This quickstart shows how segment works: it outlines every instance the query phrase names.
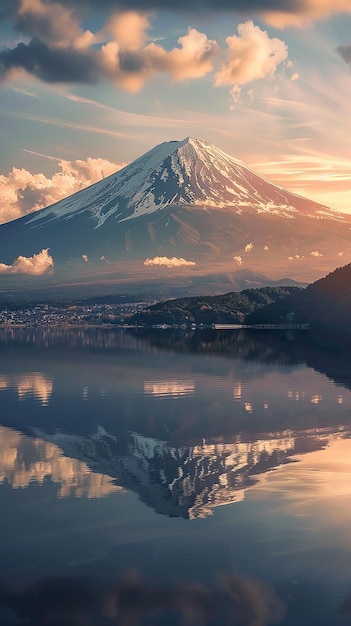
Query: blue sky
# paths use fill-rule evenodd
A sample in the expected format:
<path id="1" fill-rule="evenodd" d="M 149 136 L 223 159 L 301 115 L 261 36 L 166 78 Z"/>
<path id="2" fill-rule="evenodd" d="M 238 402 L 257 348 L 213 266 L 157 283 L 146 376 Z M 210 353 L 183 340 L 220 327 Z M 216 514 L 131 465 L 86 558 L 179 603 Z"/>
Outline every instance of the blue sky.
<path id="1" fill-rule="evenodd" d="M 160 142 L 192 136 L 208 141 L 285 187 L 336 209 L 351 212 L 350 108 L 351 96 L 351 4 L 349 0 L 211 0 L 191 2 L 169 0 L 166 6 L 158 0 L 60 0 L 2 0 L 0 7 L 0 135 L 1 139 L 0 176 L 0 223 L 49 204 L 118 169 Z"/>

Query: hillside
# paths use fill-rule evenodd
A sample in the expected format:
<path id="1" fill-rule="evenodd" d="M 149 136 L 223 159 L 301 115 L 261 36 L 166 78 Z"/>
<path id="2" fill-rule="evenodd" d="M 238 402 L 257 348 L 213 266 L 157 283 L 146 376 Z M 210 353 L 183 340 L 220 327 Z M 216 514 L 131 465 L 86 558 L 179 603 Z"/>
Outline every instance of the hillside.
<path id="1" fill-rule="evenodd" d="M 155 325 L 159 324 L 176 325 L 190 325 L 194 323 L 198 325 L 202 324 L 207 325 L 217 323 L 243 323 L 248 315 L 261 308 L 285 298 L 290 297 L 302 291 L 300 287 L 284 287 L 280 286 L 249 289 L 238 292 L 233 292 L 222 295 L 214 296 L 190 297 L 173 299 L 150 306 L 134 316 L 130 321 L 142 325 Z"/>
<path id="2" fill-rule="evenodd" d="M 267 306 L 252 312 L 245 321 L 250 324 L 273 323 L 280 323 L 288 321 L 299 323 L 307 323 L 315 327 L 323 326 L 329 328 L 347 330 L 351 328 L 351 263 L 336 270 L 325 277 L 313 283 L 304 290 L 292 292 L 286 299 L 271 303 Z"/>

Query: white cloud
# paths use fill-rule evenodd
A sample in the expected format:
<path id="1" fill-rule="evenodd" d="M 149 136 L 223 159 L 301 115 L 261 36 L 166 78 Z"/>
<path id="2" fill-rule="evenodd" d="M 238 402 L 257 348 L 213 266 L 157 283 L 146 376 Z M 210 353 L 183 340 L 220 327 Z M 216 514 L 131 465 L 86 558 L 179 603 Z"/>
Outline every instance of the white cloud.
<path id="1" fill-rule="evenodd" d="M 305 258 L 304 256 L 299 256 L 301 255 L 297 254 L 294 256 L 290 256 L 289 255 L 288 260 L 292 261 L 290 260 L 296 260 L 298 261 Z"/>
<path id="2" fill-rule="evenodd" d="M 85 160 L 66 161 L 62 160 L 58 162 L 59 171 L 48 177 L 41 173 L 34 174 L 25 169 L 13 168 L 9 175 L 0 175 L 0 224 L 17 218 L 50 205 L 98 181 L 104 177 L 119 170 L 127 164 L 114 163 L 102 158 L 89 158 Z"/>
<path id="3" fill-rule="evenodd" d="M 268 33 L 263 31 L 250 20 L 246 22 L 239 24 L 237 28 L 238 35 L 228 36 L 226 40 L 228 48 L 219 70 L 215 76 L 215 86 L 241 84 L 246 84 L 258 79 L 264 78 L 268 76 L 272 77 L 276 71 L 279 64 L 287 58 L 288 54 L 288 50 L 285 42 L 277 38 L 269 38 Z"/>
<path id="4" fill-rule="evenodd" d="M 242 265 L 242 257 L 237 255 L 233 257 L 233 259 L 238 265 Z"/>
<path id="5" fill-rule="evenodd" d="M 0 263 L 0 274 L 17 274 L 38 275 L 42 275 L 54 267 L 53 259 L 49 254 L 48 249 L 43 249 L 41 252 L 30 257 L 19 256 L 11 265 Z"/>
<path id="6" fill-rule="evenodd" d="M 170 258 L 166 257 L 155 257 L 152 259 L 147 258 L 144 262 L 144 265 L 149 266 L 161 265 L 169 267 L 192 266 L 196 265 L 196 262 L 188 261 L 183 258 L 178 258 L 174 257 Z"/>
<path id="7" fill-rule="evenodd" d="M 252 242 L 248 243 L 245 247 L 245 252 L 250 252 L 253 248 L 254 247 Z"/>
<path id="8" fill-rule="evenodd" d="M 310 254 L 310 255 L 315 257 L 319 257 L 323 256 L 323 254 L 316 250 L 317 251 L 312 251 Z"/>

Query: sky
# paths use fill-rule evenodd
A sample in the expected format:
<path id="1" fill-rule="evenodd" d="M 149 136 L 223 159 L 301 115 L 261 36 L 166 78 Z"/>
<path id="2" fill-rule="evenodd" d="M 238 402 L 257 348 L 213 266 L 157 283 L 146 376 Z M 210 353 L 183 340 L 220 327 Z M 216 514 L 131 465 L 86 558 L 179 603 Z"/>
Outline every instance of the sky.
<path id="1" fill-rule="evenodd" d="M 144 0 L 0 0 L 0 224 L 49 205 L 118 170 L 158 143 L 192 136 L 209 142 L 286 188 L 338 210 L 351 213 L 351 115 L 351 0 Z"/>

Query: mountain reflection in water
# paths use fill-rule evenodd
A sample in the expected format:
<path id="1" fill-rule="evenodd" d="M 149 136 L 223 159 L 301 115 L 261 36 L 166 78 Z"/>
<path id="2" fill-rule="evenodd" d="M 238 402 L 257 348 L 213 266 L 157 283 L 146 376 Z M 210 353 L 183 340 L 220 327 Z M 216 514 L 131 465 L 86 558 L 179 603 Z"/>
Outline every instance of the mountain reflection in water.
<path id="1" fill-rule="evenodd" d="M 92 329 L 0 329 L 0 504 L 1 508 L 0 621 L 3 626 L 102 624 L 157 626 L 182 624 L 260 626 L 277 623 L 289 626 L 339 626 L 349 610 L 351 558 L 351 367 L 347 342 L 302 332 L 260 331 L 189 332 Z"/>
<path id="2" fill-rule="evenodd" d="M 342 426 L 336 431 L 332 429 L 316 429 L 309 431 L 289 431 L 260 435 L 251 441 L 243 436 L 238 436 L 232 442 L 203 443 L 197 446 L 175 448 L 164 442 L 132 433 L 116 437 L 110 435 L 100 427 L 96 435 L 87 438 L 59 433 L 51 436 L 41 432 L 42 437 L 29 438 L 8 429 L 0 428 L 0 479 L 6 479 L 14 487 L 25 487 L 34 481 L 40 485 L 46 477 L 61 485 L 57 496 L 92 497 L 101 497 L 123 488 L 137 493 L 141 500 L 160 514 L 188 519 L 200 518 L 212 514 L 214 507 L 242 501 L 245 496 L 245 491 L 265 479 L 266 473 L 282 464 L 291 463 L 291 457 L 322 449 L 338 439 L 350 436 L 350 429 Z"/>

